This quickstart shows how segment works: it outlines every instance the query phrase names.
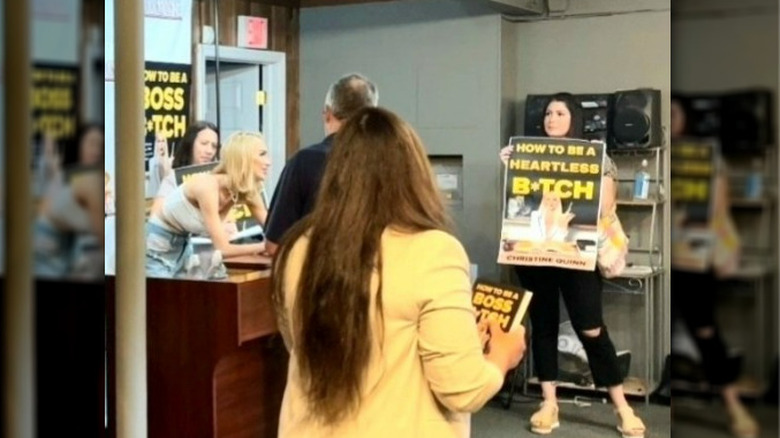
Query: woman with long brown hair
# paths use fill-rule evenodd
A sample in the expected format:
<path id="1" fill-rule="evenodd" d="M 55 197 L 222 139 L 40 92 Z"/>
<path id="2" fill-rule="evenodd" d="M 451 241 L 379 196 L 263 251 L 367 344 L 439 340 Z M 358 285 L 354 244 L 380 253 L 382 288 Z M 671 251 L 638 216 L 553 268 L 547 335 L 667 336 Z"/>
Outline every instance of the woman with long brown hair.
<path id="1" fill-rule="evenodd" d="M 469 413 L 479 409 L 501 388 L 506 371 L 517 365 L 524 351 L 524 330 L 503 333 L 496 323 L 491 323 L 490 351 L 484 355 L 471 298 L 468 257 L 459 241 L 447 232 L 449 221 L 423 147 L 416 133 L 395 114 L 380 108 L 364 108 L 349 119 L 335 137 L 314 210 L 285 234 L 273 268 L 273 289 L 280 330 L 291 354 L 287 385 L 281 412 L 279 437 L 469 437 Z"/>

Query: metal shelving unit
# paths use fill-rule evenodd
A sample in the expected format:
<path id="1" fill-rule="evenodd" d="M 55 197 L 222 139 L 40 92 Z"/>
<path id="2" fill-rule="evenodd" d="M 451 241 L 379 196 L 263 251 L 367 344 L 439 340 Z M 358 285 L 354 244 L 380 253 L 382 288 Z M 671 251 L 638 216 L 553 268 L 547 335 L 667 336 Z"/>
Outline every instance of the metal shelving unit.
<path id="1" fill-rule="evenodd" d="M 760 156 L 745 157 L 741 160 L 726 158 L 729 170 L 730 206 L 739 234 L 743 237 L 742 262 L 738 272 L 725 279 L 730 283 L 742 283 L 752 296 L 754 313 L 752 340 L 757 343 L 752 350 L 755 354 L 755 366 L 752 370 L 759 381 L 766 378 L 766 357 L 767 348 L 773 340 L 767 339 L 767 322 L 771 320 L 773 306 L 767 293 L 777 288 L 777 250 L 773 243 L 777 238 L 777 202 L 776 181 L 772 178 L 778 170 L 775 166 L 777 150 L 772 144 L 764 148 Z M 752 161 L 761 160 L 763 177 L 763 192 L 757 197 L 747 197 L 743 195 L 746 177 Z"/>

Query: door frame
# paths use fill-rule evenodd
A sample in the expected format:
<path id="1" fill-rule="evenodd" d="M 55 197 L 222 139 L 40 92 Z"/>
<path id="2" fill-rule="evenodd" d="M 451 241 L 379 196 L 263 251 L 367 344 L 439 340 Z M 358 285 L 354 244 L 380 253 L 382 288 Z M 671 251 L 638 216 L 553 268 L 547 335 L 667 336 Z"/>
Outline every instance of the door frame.
<path id="1" fill-rule="evenodd" d="M 262 73 L 261 87 L 266 94 L 266 102 L 261 108 L 263 125 L 261 129 L 266 141 L 274 164 L 271 166 L 269 181 L 266 181 L 265 190 L 272 194 L 286 160 L 286 54 L 281 52 L 247 49 L 219 45 L 219 61 L 259 66 Z M 195 91 L 196 120 L 201 120 L 205 117 L 206 109 L 206 62 L 216 60 L 215 45 L 197 44 L 195 52 L 193 67 L 196 80 Z"/>

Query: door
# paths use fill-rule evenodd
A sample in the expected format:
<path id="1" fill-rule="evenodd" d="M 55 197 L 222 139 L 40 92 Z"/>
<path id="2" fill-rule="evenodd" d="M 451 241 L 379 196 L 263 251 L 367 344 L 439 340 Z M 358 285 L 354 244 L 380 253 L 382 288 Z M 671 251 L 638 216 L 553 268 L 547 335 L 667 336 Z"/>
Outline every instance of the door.
<path id="1" fill-rule="evenodd" d="M 217 80 L 216 67 L 214 61 L 207 61 L 206 70 L 206 119 L 213 122 L 217 123 L 217 105 L 219 101 L 219 116 L 218 127 L 220 131 L 220 143 L 224 144 L 233 133 L 240 131 L 262 132 L 261 110 L 257 97 L 261 89 L 261 67 L 256 64 L 249 64 L 220 62 L 219 81 L 219 99 L 217 99 Z M 261 229 L 246 206 L 242 205 L 234 207 L 232 214 L 240 232 L 247 232 L 249 236 L 256 235 Z"/>
<path id="2" fill-rule="evenodd" d="M 239 129 L 253 129 L 262 132 L 269 147 L 272 163 L 270 174 L 264 185 L 264 194 L 273 193 L 286 159 L 286 62 L 284 53 L 224 46 L 219 46 L 220 70 L 220 108 L 221 138 L 223 142 L 232 133 Z M 198 79 L 195 84 L 195 91 L 197 107 L 196 118 L 216 122 L 215 58 L 217 58 L 215 46 L 198 44 L 193 65 L 195 75 Z M 259 89 L 265 99 L 258 100 Z"/>
<path id="3" fill-rule="evenodd" d="M 220 62 L 220 107 L 220 127 L 220 142 L 224 143 L 232 133 L 243 130 L 262 132 L 261 108 L 257 99 L 258 93 L 261 89 L 261 70 L 259 65 L 251 64 Z M 206 120 L 217 123 L 216 70 L 214 61 L 207 61 L 206 70 Z"/>

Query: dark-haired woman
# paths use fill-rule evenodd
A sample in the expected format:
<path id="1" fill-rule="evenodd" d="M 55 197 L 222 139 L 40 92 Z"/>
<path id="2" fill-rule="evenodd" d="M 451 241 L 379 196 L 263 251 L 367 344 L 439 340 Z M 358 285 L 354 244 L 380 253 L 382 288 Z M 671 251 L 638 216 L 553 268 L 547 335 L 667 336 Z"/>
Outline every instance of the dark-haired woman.
<path id="1" fill-rule="evenodd" d="M 543 395 L 543 403 L 530 419 L 530 431 L 539 434 L 549 434 L 560 426 L 556 387 L 558 376 L 558 341 L 560 317 L 559 296 L 563 297 L 572 324 L 585 350 L 595 386 L 607 388 L 619 419 L 617 428 L 624 438 L 643 438 L 646 426 L 635 414 L 626 399 L 623 388 L 623 377 L 621 373 L 615 348 L 610 338 L 603 319 L 602 298 L 602 276 L 597 268 L 589 272 L 553 267 L 516 266 L 516 272 L 522 286 L 534 292 L 534 297 L 529 307 L 529 314 L 532 325 L 532 352 Z M 574 96 L 568 93 L 558 93 L 551 97 L 546 108 L 544 119 L 544 131 L 549 138 L 580 138 L 581 110 Z M 601 220 L 614 220 L 617 191 L 617 168 L 610 158 L 606 157 L 602 179 Z M 505 165 L 511 153 L 511 146 L 503 148 L 500 155 Z"/>
<path id="2" fill-rule="evenodd" d="M 206 121 L 198 121 L 188 127 L 181 141 L 176 146 L 170 168 L 175 169 L 192 165 L 208 164 L 218 159 L 219 149 L 219 131 L 215 125 Z M 162 178 L 151 208 L 151 213 L 159 213 L 164 198 L 176 189 L 175 175 L 171 171 Z M 160 160 L 161 165 L 165 165 L 165 161 Z M 156 146 L 158 140 L 156 136 Z"/>

